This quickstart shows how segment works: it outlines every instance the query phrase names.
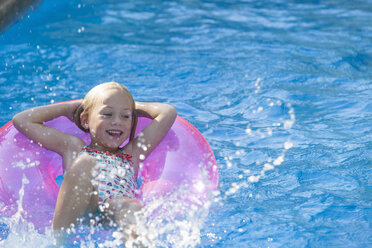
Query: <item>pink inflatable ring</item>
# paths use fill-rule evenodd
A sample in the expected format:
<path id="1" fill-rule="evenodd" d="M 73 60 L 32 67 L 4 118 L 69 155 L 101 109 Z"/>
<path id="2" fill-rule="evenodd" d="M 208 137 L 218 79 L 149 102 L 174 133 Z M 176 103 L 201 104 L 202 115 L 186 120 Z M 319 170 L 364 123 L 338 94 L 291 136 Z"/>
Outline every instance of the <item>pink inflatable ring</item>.
<path id="1" fill-rule="evenodd" d="M 24 193 L 21 208 L 22 217 L 29 222 L 33 223 L 36 228 L 42 231 L 51 224 L 59 188 L 56 182 L 56 178 L 63 174 L 61 157 L 57 154 L 47 150 L 34 143 L 16 130 L 11 121 L 0 129 L 0 216 L 12 216 L 20 209 L 19 202 L 21 188 L 24 187 Z M 164 196 L 185 184 L 189 190 L 189 196 L 181 199 L 192 199 L 202 203 L 210 192 L 217 189 L 218 179 L 218 169 L 216 161 L 210 146 L 200 132 L 184 119 L 178 116 L 173 126 L 166 136 L 151 154 L 145 160 L 139 173 L 140 188 L 138 198 L 145 202 L 154 197 Z M 73 123 L 65 117 L 59 117 L 45 124 L 67 133 L 81 137 L 88 144 L 90 139 L 89 134 L 83 132 Z M 136 134 L 150 123 L 150 119 L 139 117 Z"/>

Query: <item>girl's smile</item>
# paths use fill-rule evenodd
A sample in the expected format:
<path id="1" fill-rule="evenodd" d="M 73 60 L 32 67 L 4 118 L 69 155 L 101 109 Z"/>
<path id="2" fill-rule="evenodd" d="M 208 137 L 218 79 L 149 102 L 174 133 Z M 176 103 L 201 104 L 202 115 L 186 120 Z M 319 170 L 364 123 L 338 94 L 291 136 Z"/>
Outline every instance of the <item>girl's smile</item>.
<path id="1" fill-rule="evenodd" d="M 118 130 L 107 130 L 106 132 L 110 135 L 114 137 L 119 137 L 124 133 L 122 131 Z"/>

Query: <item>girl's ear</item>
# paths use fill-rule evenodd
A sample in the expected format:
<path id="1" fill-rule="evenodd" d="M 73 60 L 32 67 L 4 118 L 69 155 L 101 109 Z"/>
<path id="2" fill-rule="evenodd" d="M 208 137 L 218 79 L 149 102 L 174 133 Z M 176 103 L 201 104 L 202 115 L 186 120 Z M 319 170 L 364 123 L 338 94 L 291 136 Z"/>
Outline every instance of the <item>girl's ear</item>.
<path id="1" fill-rule="evenodd" d="M 89 132 L 88 121 L 87 116 L 82 114 L 84 110 L 83 107 L 83 105 L 81 105 L 75 110 L 74 115 L 74 121 L 77 126 L 82 130 L 85 132 Z"/>

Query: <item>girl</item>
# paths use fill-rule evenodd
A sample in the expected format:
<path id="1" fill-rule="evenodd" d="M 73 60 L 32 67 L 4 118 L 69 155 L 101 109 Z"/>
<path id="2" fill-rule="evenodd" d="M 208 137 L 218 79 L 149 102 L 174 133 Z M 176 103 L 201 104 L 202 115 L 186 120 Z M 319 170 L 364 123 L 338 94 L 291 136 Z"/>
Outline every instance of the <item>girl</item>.
<path id="1" fill-rule="evenodd" d="M 135 224 L 135 212 L 141 210 L 141 203 L 133 197 L 136 189 L 136 180 L 140 163 L 160 142 L 171 127 L 177 115 L 176 109 L 169 104 L 135 102 L 127 88 L 119 83 L 110 82 L 101 84 L 91 89 L 82 101 L 67 102 L 38 107 L 26 110 L 14 116 L 13 123 L 18 130 L 35 142 L 50 150 L 54 151 L 61 155 L 63 160 L 63 167 L 66 173 L 58 195 L 53 221 L 53 230 L 65 230 L 80 221 L 90 219 L 86 216 L 93 216 L 98 213 L 103 219 L 116 223 L 123 232 L 126 240 L 135 239 L 137 235 L 134 230 Z M 42 123 L 60 116 L 65 116 L 73 120 L 83 130 L 90 133 L 91 141 L 88 146 L 79 138 L 44 125 Z M 135 139 L 134 137 L 137 119 L 137 114 L 154 119 Z M 122 148 L 120 147 L 128 137 L 130 141 Z"/>

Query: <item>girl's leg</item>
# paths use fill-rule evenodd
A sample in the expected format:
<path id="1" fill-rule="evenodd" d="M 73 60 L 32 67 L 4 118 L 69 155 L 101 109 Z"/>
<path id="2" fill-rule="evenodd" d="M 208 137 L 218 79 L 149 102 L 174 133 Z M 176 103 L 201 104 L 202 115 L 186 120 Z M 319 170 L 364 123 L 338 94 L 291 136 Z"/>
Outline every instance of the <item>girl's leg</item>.
<path id="1" fill-rule="evenodd" d="M 128 228 L 136 224 L 136 220 L 135 213 L 141 210 L 142 207 L 140 201 L 133 199 L 121 197 L 120 198 L 116 198 L 108 200 L 105 205 L 106 207 L 103 212 L 105 216 L 108 220 L 113 220 L 117 226 L 124 230 L 128 230 Z"/>
<path id="2" fill-rule="evenodd" d="M 122 198 L 116 198 L 106 201 L 106 207 L 104 211 L 104 215 L 109 221 L 113 220 L 115 223 L 121 230 L 124 236 L 123 241 L 125 243 L 128 241 L 140 241 L 136 239 L 141 235 L 136 231 L 137 224 L 137 220 L 135 214 L 141 210 L 142 206 L 139 200 L 121 197 Z M 140 247 L 144 247 L 141 241 L 140 243 L 136 243 Z"/>

